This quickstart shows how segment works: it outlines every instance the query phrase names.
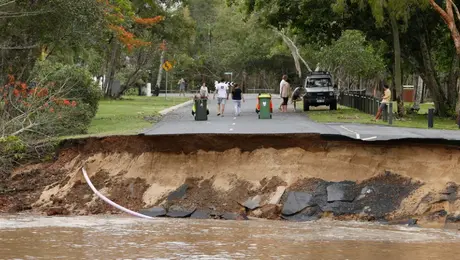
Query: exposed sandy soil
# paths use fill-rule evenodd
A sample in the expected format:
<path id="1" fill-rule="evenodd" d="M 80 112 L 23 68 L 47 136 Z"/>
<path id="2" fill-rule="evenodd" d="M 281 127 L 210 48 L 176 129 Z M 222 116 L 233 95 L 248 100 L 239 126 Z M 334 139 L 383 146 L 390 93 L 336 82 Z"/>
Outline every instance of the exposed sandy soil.
<path id="1" fill-rule="evenodd" d="M 388 218 L 399 218 L 432 214 L 444 210 L 450 215 L 460 215 L 456 193 L 447 199 L 441 194 L 449 184 L 456 186 L 460 181 L 460 154 L 458 145 L 417 144 L 408 142 L 366 143 L 326 140 L 310 135 L 274 135 L 270 136 L 254 135 L 230 135 L 226 136 L 202 135 L 198 136 L 167 136 L 145 137 L 141 136 L 96 138 L 67 141 L 58 152 L 58 158 L 55 162 L 21 167 L 1 180 L 4 188 L 0 187 L 0 212 L 15 212 L 29 209 L 50 214 L 97 214 L 118 212 L 94 196 L 82 176 L 81 167 L 85 167 L 96 188 L 116 202 L 133 210 L 164 204 L 167 195 L 186 182 L 189 186 L 186 198 L 176 203 L 201 208 L 213 208 L 220 211 L 237 211 L 242 207 L 236 202 L 244 202 L 247 198 L 260 194 L 266 199 L 280 186 L 288 186 L 288 190 L 312 190 L 321 182 L 354 181 L 361 188 L 379 178 L 379 183 L 394 184 L 398 187 L 418 183 L 413 188 L 399 194 L 404 194 L 391 202 L 397 206 Z M 382 176 L 387 170 L 398 176 Z"/>

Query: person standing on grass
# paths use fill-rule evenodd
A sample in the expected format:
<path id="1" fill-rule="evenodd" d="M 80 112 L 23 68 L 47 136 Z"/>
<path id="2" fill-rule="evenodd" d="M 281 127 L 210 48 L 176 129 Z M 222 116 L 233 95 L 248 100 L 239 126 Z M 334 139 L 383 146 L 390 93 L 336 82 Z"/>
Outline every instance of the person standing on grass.
<path id="1" fill-rule="evenodd" d="M 283 75 L 282 78 L 281 82 L 280 83 L 280 98 L 282 94 L 282 87 L 284 83 L 287 83 L 288 76 L 287 75 Z M 280 111 L 282 111 L 283 102 L 281 102 L 279 108 Z"/>
<path id="2" fill-rule="evenodd" d="M 224 81 L 224 79 L 221 79 L 219 83 L 216 86 L 215 93 L 214 91 L 213 99 L 215 99 L 217 93 L 218 98 L 217 105 L 218 110 L 217 111 L 217 116 L 224 116 L 224 113 L 226 100 L 228 100 L 228 86 Z"/>
<path id="3" fill-rule="evenodd" d="M 185 98 L 185 81 L 182 77 L 179 81 L 179 95 L 180 97 L 182 93 Z"/>
<path id="4" fill-rule="evenodd" d="M 281 97 L 283 100 L 281 107 L 282 112 L 286 113 L 287 111 L 288 102 L 290 94 L 290 85 L 285 79 L 281 87 Z"/>
<path id="5" fill-rule="evenodd" d="M 386 85 L 384 85 L 384 95 L 382 99 L 382 101 L 377 113 L 376 118 L 372 121 L 376 121 L 379 120 L 383 111 L 383 109 L 387 109 L 387 105 L 391 102 L 391 92 L 388 86 Z"/>
<path id="6" fill-rule="evenodd" d="M 235 116 L 240 116 L 241 110 L 241 104 L 242 100 L 244 103 L 245 101 L 242 91 L 239 86 L 238 84 L 234 84 L 234 86 L 232 92 L 232 98 L 234 105 L 234 112 Z"/>

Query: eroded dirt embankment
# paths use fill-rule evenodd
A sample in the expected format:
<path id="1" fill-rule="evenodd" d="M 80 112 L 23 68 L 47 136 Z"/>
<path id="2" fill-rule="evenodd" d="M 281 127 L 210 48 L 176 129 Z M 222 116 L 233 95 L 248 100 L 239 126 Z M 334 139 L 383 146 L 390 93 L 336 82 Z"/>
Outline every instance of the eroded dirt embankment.
<path id="1" fill-rule="evenodd" d="M 63 144 L 55 162 L 23 166 L 0 181 L 0 212 L 15 212 L 30 210 L 50 214 L 91 214 L 114 213 L 118 212 L 96 197 L 89 188 L 82 175 L 81 168 L 85 167 L 96 188 L 120 205 L 136 210 L 159 206 L 171 211 L 195 211 L 210 217 L 218 217 L 225 213 L 239 212 L 246 201 L 246 212 L 253 216 L 273 219 L 308 220 L 326 217 L 340 219 L 395 220 L 415 218 L 421 223 L 436 223 L 457 222 L 460 218 L 460 201 L 457 195 L 457 185 L 460 181 L 460 153 L 458 145 L 439 145 L 397 141 L 382 143 L 372 143 L 326 140 L 314 135 L 192 135 L 188 136 L 139 136 L 96 138 L 68 141 Z"/>

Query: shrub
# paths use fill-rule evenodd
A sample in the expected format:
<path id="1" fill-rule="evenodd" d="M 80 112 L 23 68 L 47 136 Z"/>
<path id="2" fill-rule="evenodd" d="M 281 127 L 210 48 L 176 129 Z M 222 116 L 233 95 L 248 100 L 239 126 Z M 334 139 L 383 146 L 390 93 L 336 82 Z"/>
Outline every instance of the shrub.
<path id="1" fill-rule="evenodd" d="M 36 139 L 75 134 L 81 134 L 85 133 L 97 111 L 99 100 L 101 96 L 99 88 L 93 81 L 90 74 L 84 69 L 78 67 L 46 62 L 38 64 L 34 69 L 32 81 L 28 84 L 23 82 L 15 81 L 14 76 L 10 74 L 8 83 L 0 89 L 0 112 L 2 116 L 0 118 L 2 127 L 0 136 L 18 136 L 24 139 Z"/>
<path id="2" fill-rule="evenodd" d="M 40 85 L 54 85 L 59 87 L 62 86 L 67 86 L 64 95 L 67 99 L 79 101 L 79 103 L 87 104 L 91 116 L 94 117 L 97 112 L 98 107 L 98 103 L 102 95 L 101 91 L 97 85 L 97 83 L 93 81 L 92 75 L 84 68 L 74 65 L 66 65 L 58 63 L 52 63 L 48 61 L 37 63 L 34 69 L 33 76 L 34 74 L 33 82 L 40 82 Z"/>

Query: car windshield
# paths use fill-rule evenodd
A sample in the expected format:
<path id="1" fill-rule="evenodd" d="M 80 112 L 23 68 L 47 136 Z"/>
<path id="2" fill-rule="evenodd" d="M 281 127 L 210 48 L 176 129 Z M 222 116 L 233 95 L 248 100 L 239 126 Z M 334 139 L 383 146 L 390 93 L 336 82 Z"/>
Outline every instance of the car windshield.
<path id="1" fill-rule="evenodd" d="M 329 78 L 311 78 L 307 80 L 307 87 L 311 88 L 320 87 L 328 87 L 332 86 L 331 81 Z"/>

